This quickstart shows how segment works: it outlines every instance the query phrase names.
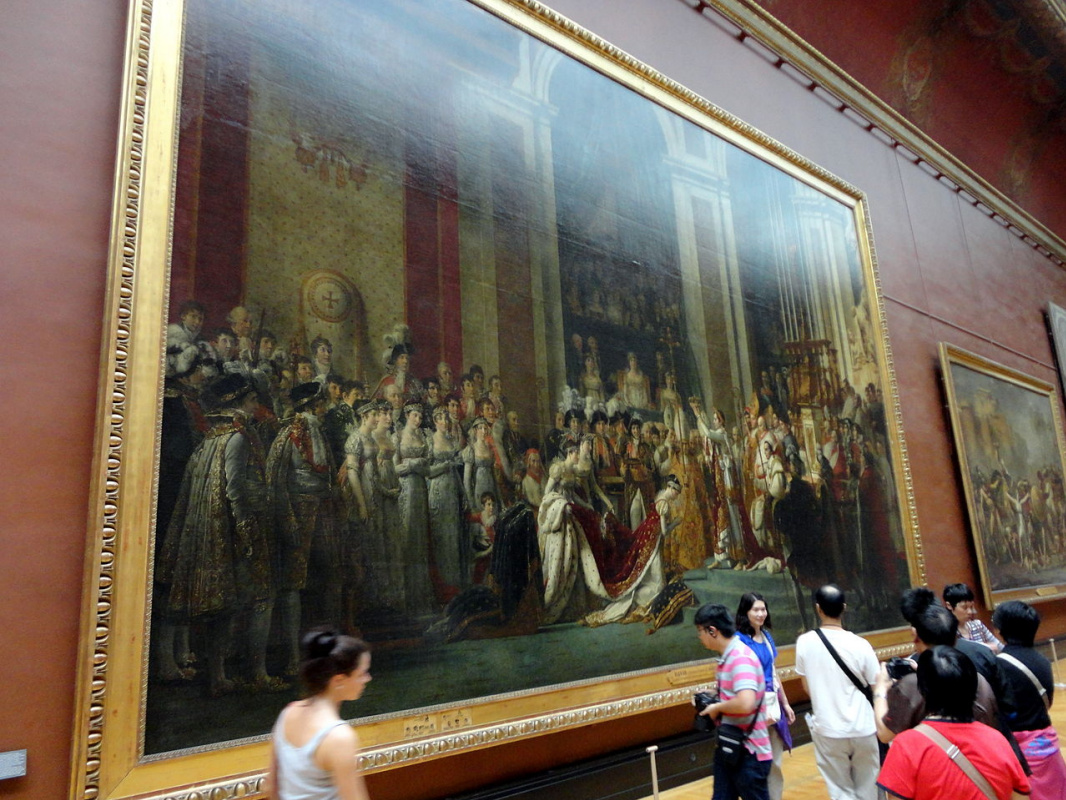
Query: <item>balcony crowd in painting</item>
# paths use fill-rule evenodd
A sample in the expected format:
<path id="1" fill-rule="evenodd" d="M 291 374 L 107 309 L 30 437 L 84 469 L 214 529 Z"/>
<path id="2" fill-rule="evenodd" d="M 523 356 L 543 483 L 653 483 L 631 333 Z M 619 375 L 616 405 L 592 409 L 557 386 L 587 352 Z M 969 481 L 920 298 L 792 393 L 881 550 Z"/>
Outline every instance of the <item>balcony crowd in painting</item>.
<path id="1" fill-rule="evenodd" d="M 872 382 L 857 390 L 806 355 L 762 367 L 755 391 L 734 409 L 720 409 L 680 389 L 669 348 L 645 366 L 636 352 L 609 364 L 594 335 L 569 332 L 566 387 L 559 387 L 552 427 L 528 425 L 507 399 L 522 388 L 475 365 L 440 363 L 434 374 L 414 376 L 409 369 L 416 343 L 402 324 L 386 337 L 379 371 L 366 382 L 333 372 L 331 343 L 320 336 L 304 344 L 266 329 L 244 307 L 231 310 L 227 327 L 204 331 L 205 306 L 187 300 L 168 329 L 153 594 L 152 679 L 184 683 L 198 673 L 213 694 L 287 690 L 298 662 L 298 633 L 315 623 L 334 622 L 372 642 L 433 636 L 438 641 L 533 633 L 545 624 L 641 624 L 650 635 L 695 602 L 684 575 L 693 569 L 760 570 L 791 575 L 797 597 L 825 581 L 883 587 L 886 600 L 908 579 L 882 393 Z"/>

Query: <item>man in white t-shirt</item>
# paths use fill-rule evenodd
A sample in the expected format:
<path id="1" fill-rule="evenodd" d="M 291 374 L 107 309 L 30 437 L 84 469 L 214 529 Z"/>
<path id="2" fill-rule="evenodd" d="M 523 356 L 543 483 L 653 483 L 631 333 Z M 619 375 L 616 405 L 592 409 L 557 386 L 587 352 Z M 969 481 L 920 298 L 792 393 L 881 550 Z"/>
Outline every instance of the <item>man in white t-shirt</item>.
<path id="1" fill-rule="evenodd" d="M 800 674 L 813 706 L 813 715 L 808 717 L 818 768 L 826 782 L 831 800 L 877 800 L 876 780 L 880 765 L 875 723 L 871 704 L 840 667 L 816 631 L 810 631 L 800 636 L 796 644 L 796 672 Z M 820 587 L 813 595 L 821 632 L 860 682 L 869 686 L 876 681 L 879 665 L 872 646 L 864 639 L 843 629 L 842 618 L 846 605 L 843 591 L 833 584 Z"/>

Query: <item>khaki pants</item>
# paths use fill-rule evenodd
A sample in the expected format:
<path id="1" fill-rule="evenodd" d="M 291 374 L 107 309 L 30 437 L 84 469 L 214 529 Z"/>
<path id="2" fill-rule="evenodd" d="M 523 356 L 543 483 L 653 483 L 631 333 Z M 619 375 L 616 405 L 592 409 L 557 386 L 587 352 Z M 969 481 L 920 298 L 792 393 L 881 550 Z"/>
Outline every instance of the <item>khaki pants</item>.
<path id="1" fill-rule="evenodd" d="M 876 735 L 854 738 L 829 738 L 812 731 L 817 766 L 825 781 L 831 800 L 877 800 L 878 794 L 876 782 L 880 767 L 879 752 Z"/>

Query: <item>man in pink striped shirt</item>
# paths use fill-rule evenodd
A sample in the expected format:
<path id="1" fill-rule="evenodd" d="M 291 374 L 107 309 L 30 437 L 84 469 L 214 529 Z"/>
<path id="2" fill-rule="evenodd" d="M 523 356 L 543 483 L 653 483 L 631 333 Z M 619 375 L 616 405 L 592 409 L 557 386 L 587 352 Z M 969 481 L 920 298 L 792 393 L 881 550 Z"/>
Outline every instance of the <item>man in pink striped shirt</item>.
<path id="1" fill-rule="evenodd" d="M 763 670 L 755 653 L 735 635 L 734 617 L 724 605 L 708 603 L 699 608 L 694 619 L 699 639 L 703 647 L 721 653 L 717 669 L 719 701 L 708 705 L 701 713 L 720 723 L 729 723 L 749 732 L 745 742 L 745 751 L 739 763 L 733 766 L 724 763 L 715 752 L 713 800 L 769 800 L 767 782 L 772 760 L 772 751 L 762 702 L 765 689 Z"/>

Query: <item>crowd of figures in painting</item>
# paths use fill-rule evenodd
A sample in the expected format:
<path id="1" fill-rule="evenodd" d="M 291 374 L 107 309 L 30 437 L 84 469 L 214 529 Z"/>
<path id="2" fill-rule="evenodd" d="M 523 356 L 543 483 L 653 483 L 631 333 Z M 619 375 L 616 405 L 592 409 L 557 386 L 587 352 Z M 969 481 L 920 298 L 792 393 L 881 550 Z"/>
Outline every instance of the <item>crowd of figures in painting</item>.
<path id="1" fill-rule="evenodd" d="M 168 328 L 154 577 L 151 678 L 179 682 L 202 677 L 211 693 L 284 690 L 294 676 L 298 631 L 328 621 L 375 641 L 529 634 L 550 623 L 639 623 L 652 633 L 693 597 L 685 591 L 684 573 L 697 569 L 788 571 L 797 590 L 829 580 L 895 592 L 906 569 L 881 389 L 870 382 L 859 390 L 839 375 L 816 383 L 788 364 L 767 365 L 730 426 L 723 411 L 680 389 L 669 357 L 644 366 L 635 352 L 608 364 L 595 336 L 572 331 L 567 342 L 568 377 L 550 429 L 525 424 L 507 397 L 523 389 L 470 363 L 460 372 L 442 361 L 433 375 L 411 375 L 411 334 L 401 325 L 388 336 L 379 374 L 356 379 L 333 372 L 331 342 L 269 332 L 244 307 L 230 310 L 225 327 L 204 331 L 205 306 L 188 300 Z M 814 448 L 793 430 L 803 406 L 817 425 Z M 632 313 L 669 325 L 670 305 L 665 303 Z"/>
<path id="2" fill-rule="evenodd" d="M 1055 465 L 1046 465 L 1031 476 L 1017 477 L 1005 468 L 994 469 L 988 475 L 979 466 L 973 469 L 972 479 L 976 505 L 976 524 L 981 533 L 986 555 L 993 568 L 1019 568 L 1032 572 L 1060 566 L 1066 547 L 1066 493 L 1061 472 Z M 998 573 L 993 573 L 993 588 L 1006 588 L 995 585 Z"/>

